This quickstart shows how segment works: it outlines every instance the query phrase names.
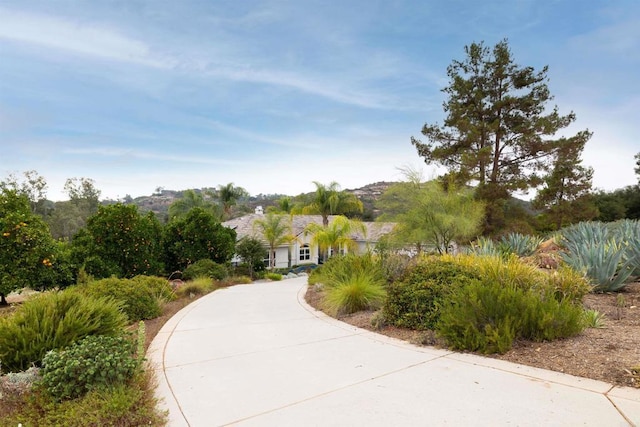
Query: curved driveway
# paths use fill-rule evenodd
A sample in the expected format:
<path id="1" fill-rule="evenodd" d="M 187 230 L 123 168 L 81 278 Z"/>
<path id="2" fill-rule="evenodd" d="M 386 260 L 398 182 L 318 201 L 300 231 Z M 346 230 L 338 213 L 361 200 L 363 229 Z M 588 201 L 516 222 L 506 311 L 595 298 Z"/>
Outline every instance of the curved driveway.
<path id="1" fill-rule="evenodd" d="M 306 277 L 281 281 L 237 286 L 216 291 L 198 300 L 181 311 L 168 322 L 154 340 L 147 355 L 157 369 L 158 395 L 169 412 L 170 426 L 204 427 L 225 425 L 260 426 L 523 426 L 565 426 L 569 425 L 616 426 L 640 425 L 640 390 L 614 387 L 608 384 L 487 358 L 426 347 L 419 347 L 350 326 L 315 311 L 304 302 Z"/>

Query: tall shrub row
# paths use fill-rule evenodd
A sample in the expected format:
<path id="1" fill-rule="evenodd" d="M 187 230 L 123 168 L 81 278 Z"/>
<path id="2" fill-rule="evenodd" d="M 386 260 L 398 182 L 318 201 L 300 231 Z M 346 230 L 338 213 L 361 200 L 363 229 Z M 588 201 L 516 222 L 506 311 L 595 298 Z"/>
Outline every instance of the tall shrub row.
<path id="1" fill-rule="evenodd" d="M 513 256 L 508 257 L 465 255 L 461 256 L 425 257 L 419 260 L 401 279 L 390 286 L 383 312 L 386 321 L 397 326 L 419 329 L 433 329 L 451 348 L 478 351 L 488 353 L 508 351 L 515 339 L 522 338 L 539 341 L 573 336 L 583 329 L 583 309 L 581 305 L 582 298 L 589 290 L 588 284 L 581 275 L 569 269 L 562 269 L 550 274 L 543 272 Z"/>

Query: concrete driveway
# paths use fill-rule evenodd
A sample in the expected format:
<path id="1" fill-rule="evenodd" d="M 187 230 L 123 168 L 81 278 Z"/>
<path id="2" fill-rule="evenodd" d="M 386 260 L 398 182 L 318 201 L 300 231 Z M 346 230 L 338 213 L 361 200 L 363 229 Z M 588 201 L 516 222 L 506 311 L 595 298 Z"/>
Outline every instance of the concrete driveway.
<path id="1" fill-rule="evenodd" d="M 235 286 L 209 294 L 183 309 L 164 326 L 149 348 L 148 357 L 157 370 L 158 394 L 169 413 L 170 426 L 409 426 L 640 426 L 640 390 L 616 387 L 606 383 L 471 355 L 412 345 L 347 325 L 314 310 L 304 302 L 306 276 L 285 281 Z"/>

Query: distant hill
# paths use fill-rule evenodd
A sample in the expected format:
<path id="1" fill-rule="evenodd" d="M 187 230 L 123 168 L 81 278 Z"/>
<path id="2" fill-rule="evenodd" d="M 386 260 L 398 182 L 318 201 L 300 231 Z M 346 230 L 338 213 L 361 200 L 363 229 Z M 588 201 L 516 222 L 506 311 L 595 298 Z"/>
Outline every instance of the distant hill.
<path id="1" fill-rule="evenodd" d="M 386 182 L 378 182 L 366 185 L 360 188 L 354 189 L 347 189 L 346 191 L 351 193 L 358 197 L 362 201 L 364 209 L 363 216 L 363 220 L 370 221 L 378 217 L 382 213 L 377 209 L 375 207 L 375 203 L 389 187 L 396 183 L 392 182 Z"/>
<path id="2" fill-rule="evenodd" d="M 181 198 L 185 190 L 179 190 L 181 191 L 160 189 L 150 196 L 143 196 L 132 198 L 128 196 L 122 201 L 126 204 L 135 204 L 141 212 L 152 211 L 163 221 L 167 220 L 168 208 L 173 202 Z M 359 188 L 351 189 L 346 189 L 345 191 L 353 194 L 359 198 L 362 202 L 364 207 L 363 220 L 368 221 L 374 220 L 382 213 L 374 207 L 376 202 L 389 187 L 396 182 L 383 182 L 369 184 Z M 244 200 L 240 201 L 234 215 L 239 216 L 244 214 L 253 212 L 257 206 L 261 206 L 266 210 L 267 207 L 277 205 L 277 200 L 286 195 L 280 194 L 259 194 L 256 196 L 251 196 Z M 514 204 L 528 213 L 535 215 L 537 212 L 531 208 L 530 202 L 515 198 L 511 198 Z M 210 189 L 209 188 L 195 189 L 193 190 L 199 193 Z M 310 192 L 302 195 L 292 197 L 309 196 L 314 193 Z M 115 201 L 103 201 L 104 204 L 115 203 Z"/>
<path id="3" fill-rule="evenodd" d="M 149 211 L 153 212 L 162 220 L 166 220 L 169 206 L 175 201 L 181 198 L 185 190 L 171 190 L 159 189 L 154 194 L 146 196 L 141 196 L 134 198 L 128 196 L 121 200 L 122 203 L 136 205 L 141 212 L 145 212 Z M 378 216 L 379 212 L 374 207 L 374 203 L 393 182 L 378 182 L 377 183 L 369 184 L 360 188 L 344 190 L 356 195 L 363 203 L 364 207 L 364 220 L 371 220 Z M 285 194 L 258 194 L 241 201 L 239 204 L 238 214 L 253 212 L 257 206 L 261 206 L 265 209 L 270 206 L 275 206 L 277 202 Z M 102 204 L 109 204 L 116 203 L 116 200 L 104 200 Z M 203 188 L 193 190 L 199 193 L 210 189 L 208 188 Z M 306 195 L 313 194 L 311 192 Z"/>

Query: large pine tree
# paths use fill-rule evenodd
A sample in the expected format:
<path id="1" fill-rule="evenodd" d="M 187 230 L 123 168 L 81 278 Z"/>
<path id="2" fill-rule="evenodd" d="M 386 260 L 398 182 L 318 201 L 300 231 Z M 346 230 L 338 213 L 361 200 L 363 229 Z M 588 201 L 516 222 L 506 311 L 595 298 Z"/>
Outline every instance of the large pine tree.
<path id="1" fill-rule="evenodd" d="M 590 220 L 599 215 L 591 193 L 593 168 L 582 166 L 580 155 L 584 146 L 580 144 L 566 144 L 558 148 L 554 155 L 549 172 L 545 177 L 543 186 L 538 192 L 532 204 L 535 208 L 544 210 L 545 215 L 553 229 L 558 230 L 564 226 L 569 225 L 575 222 Z"/>
<path id="2" fill-rule="evenodd" d="M 443 106 L 447 115 L 443 124 L 425 124 L 421 132 L 426 138 L 426 143 L 412 137 L 412 143 L 427 163 L 441 164 L 448 169 L 448 175 L 460 184 L 477 183 L 479 197 L 487 201 L 487 218 L 486 231 L 493 231 L 501 226 L 504 202 L 514 191 L 526 191 L 541 184 L 554 154 L 560 147 L 578 145 L 583 147 L 591 135 L 588 131 L 581 131 L 570 137 L 556 137 L 557 132 L 575 122 L 575 114 L 560 115 L 557 106 L 550 110 L 547 104 L 553 99 L 548 88 L 547 66 L 536 72 L 533 67 L 521 67 L 515 63 L 507 41 L 503 40 L 490 49 L 482 43 L 475 43 L 465 47 L 466 58 L 462 61 L 454 60 L 447 70 L 449 84 L 443 91 L 449 96 Z"/>

